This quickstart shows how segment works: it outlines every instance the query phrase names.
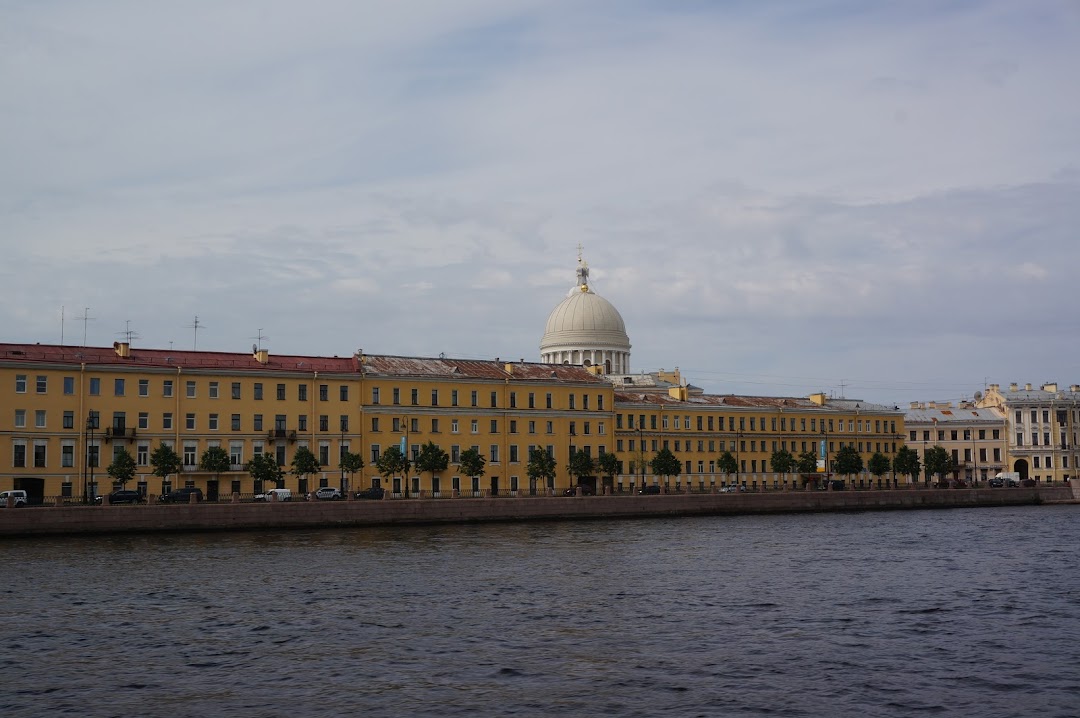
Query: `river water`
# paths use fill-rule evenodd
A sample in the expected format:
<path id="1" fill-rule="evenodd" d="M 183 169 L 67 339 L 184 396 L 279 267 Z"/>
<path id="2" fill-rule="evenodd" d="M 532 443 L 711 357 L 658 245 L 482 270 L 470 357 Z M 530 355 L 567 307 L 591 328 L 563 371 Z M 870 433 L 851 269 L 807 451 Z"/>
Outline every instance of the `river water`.
<path id="1" fill-rule="evenodd" d="M 1010 508 L 232 533 L 121 536 L 10 541 L 0 544 L 5 559 L 0 594 L 0 715 L 5 716 L 484 716 L 1078 716 L 1080 708 L 1080 506 Z"/>

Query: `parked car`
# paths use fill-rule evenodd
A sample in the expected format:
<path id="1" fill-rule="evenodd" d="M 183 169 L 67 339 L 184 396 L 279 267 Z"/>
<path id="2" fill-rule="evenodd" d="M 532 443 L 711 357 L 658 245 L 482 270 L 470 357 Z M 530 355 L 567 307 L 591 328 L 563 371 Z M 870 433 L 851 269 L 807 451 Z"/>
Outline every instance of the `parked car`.
<path id="1" fill-rule="evenodd" d="M 327 486 L 328 487 L 321 487 L 310 494 L 310 498 L 316 500 L 340 500 L 344 498 L 340 490 L 336 488 Z"/>
<path id="2" fill-rule="evenodd" d="M 741 491 L 745 491 L 745 488 L 737 485 L 729 485 L 721 488 L 721 493 L 736 493 Z"/>
<path id="3" fill-rule="evenodd" d="M 354 498 L 359 499 L 382 499 L 384 495 L 384 489 L 380 487 L 372 487 L 367 489 L 359 491 L 354 494 Z"/>
<path id="4" fill-rule="evenodd" d="M 277 501 L 291 501 L 292 497 L 291 490 L 283 488 L 268 489 L 265 493 L 257 494 L 253 499 L 258 502 Z"/>
<path id="5" fill-rule="evenodd" d="M 123 489 L 114 491 L 108 495 L 109 505 L 120 504 L 134 504 L 143 503 L 144 499 L 138 490 L 127 490 Z M 103 496 L 97 496 L 94 501 L 99 504 L 103 504 Z"/>
<path id="6" fill-rule="evenodd" d="M 159 501 L 165 503 L 189 503 L 191 494 L 196 496 L 195 502 L 199 502 L 203 501 L 203 494 L 201 488 L 192 488 L 184 487 L 172 491 L 159 497 Z"/>
<path id="7" fill-rule="evenodd" d="M 17 508 L 26 506 L 28 502 L 27 495 L 25 490 L 9 490 L 0 492 L 0 508 L 6 508 L 8 503 L 8 498 L 11 497 L 14 499 L 14 507 Z"/>
<path id="8" fill-rule="evenodd" d="M 595 496 L 595 491 L 589 485 L 579 484 L 576 488 L 572 487 L 567 489 L 564 493 L 565 496 L 573 496 L 577 495 L 586 496 Z"/>
<path id="9" fill-rule="evenodd" d="M 1005 486 L 1005 480 L 1001 478 L 991 478 L 988 482 L 989 487 L 994 488 L 1001 488 Z"/>
<path id="10" fill-rule="evenodd" d="M 638 493 L 641 495 L 654 495 L 662 493 L 660 487 L 657 483 L 652 485 L 648 485 L 640 489 Z"/>
<path id="11" fill-rule="evenodd" d="M 1020 482 L 1021 487 L 1033 487 L 1037 486 L 1037 482 L 1033 479 L 1025 479 Z"/>

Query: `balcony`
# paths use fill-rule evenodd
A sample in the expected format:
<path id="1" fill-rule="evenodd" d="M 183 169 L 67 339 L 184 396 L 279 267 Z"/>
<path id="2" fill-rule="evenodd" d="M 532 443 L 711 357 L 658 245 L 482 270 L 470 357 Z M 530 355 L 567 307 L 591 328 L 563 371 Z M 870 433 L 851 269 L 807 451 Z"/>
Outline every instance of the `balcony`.
<path id="1" fill-rule="evenodd" d="M 267 437 L 269 441 L 275 442 L 279 440 L 287 440 L 291 443 L 295 443 L 297 436 L 297 432 L 294 430 L 278 429 L 268 430 Z"/>
<path id="2" fill-rule="evenodd" d="M 107 444 L 114 439 L 125 440 L 134 440 L 136 437 L 136 429 L 129 429 L 123 426 L 106 427 L 104 437 Z"/>

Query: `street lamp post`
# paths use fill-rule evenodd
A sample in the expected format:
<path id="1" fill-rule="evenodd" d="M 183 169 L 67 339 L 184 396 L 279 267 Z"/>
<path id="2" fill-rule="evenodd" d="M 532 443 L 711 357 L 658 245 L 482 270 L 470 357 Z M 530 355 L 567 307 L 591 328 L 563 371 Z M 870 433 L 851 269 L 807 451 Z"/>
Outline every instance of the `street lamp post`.
<path id="1" fill-rule="evenodd" d="M 742 434 L 741 430 L 737 430 L 736 455 L 736 487 L 741 489 L 741 460 L 740 456 L 741 446 L 741 438 Z"/>
<path id="2" fill-rule="evenodd" d="M 639 434 L 639 459 L 641 475 L 641 489 L 644 489 L 646 480 L 645 461 L 645 450 L 643 436 L 643 427 L 639 424 L 638 432 Z"/>
<path id="3" fill-rule="evenodd" d="M 343 461 L 345 452 L 344 444 L 345 440 L 345 433 L 344 429 L 341 433 L 341 439 L 339 443 L 339 464 L 341 473 L 340 476 L 340 488 L 343 494 L 347 493 L 345 470 Z"/>
<path id="4" fill-rule="evenodd" d="M 89 489 L 94 486 L 94 468 L 96 464 L 96 454 L 94 444 L 94 431 L 97 427 L 97 418 L 92 411 L 86 419 L 86 428 L 89 433 L 89 443 L 87 447 L 87 460 L 89 471 L 89 485 L 84 481 L 84 502 L 89 502 Z"/>

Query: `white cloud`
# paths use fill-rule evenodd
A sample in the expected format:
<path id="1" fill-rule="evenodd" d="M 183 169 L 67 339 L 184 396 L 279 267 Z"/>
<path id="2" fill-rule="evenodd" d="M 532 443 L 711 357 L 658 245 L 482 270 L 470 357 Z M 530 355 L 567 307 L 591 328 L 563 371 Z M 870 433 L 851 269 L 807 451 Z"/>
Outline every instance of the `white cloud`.
<path id="1" fill-rule="evenodd" d="M 70 318 L 90 306 L 89 341 L 107 345 L 131 318 L 148 345 L 182 344 L 195 313 L 207 324 L 200 347 L 243 349 L 263 326 L 276 350 L 345 354 L 359 342 L 370 352 L 535 357 L 545 318 L 573 283 L 578 242 L 584 244 L 594 289 L 617 305 L 630 330 L 636 368 L 681 367 L 710 388 L 817 390 L 846 379 L 899 402 L 935 387 L 1072 372 L 1065 359 L 1076 351 L 1048 306 L 1069 305 L 1080 192 L 1079 101 L 1071 74 L 1080 63 L 1080 14 L 1068 2 L 991 0 L 951 5 L 881 5 L 849 10 L 829 2 L 746 4 L 422 2 L 205 2 L 145 3 L 35 3 L 0 7 L 0 251 L 0 277 L 13 300 L 0 307 L 3 341 L 58 341 L 60 305 Z M 1002 350 L 1002 326 L 1015 336 Z"/>

